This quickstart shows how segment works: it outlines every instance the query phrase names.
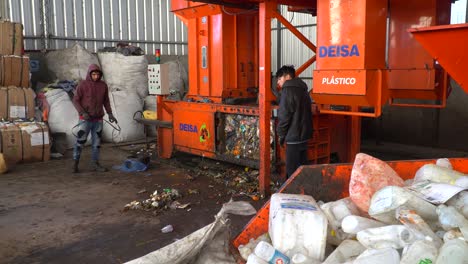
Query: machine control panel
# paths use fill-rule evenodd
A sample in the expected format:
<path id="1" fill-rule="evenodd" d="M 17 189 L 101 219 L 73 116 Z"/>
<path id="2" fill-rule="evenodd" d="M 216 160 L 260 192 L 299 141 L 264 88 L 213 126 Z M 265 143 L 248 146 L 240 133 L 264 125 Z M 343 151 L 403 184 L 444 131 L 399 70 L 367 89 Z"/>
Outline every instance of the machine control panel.
<path id="1" fill-rule="evenodd" d="M 166 95 L 170 94 L 169 83 L 169 65 L 165 64 L 149 64 L 148 67 L 148 87 L 150 95 Z"/>

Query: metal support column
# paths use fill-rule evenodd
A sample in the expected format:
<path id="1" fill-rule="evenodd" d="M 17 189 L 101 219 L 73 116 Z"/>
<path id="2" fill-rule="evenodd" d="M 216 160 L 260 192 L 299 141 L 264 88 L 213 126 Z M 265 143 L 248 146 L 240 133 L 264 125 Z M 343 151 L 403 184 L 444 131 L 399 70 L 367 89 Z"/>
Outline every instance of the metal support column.
<path id="1" fill-rule="evenodd" d="M 270 194 L 270 183 L 271 163 L 270 154 L 271 150 L 270 143 L 270 131 L 271 109 L 271 98 L 272 98 L 270 90 L 271 84 L 271 22 L 272 14 L 277 6 L 276 1 L 265 0 L 265 1 L 259 4 L 259 86 L 259 104 L 260 120 L 259 124 L 260 132 L 259 138 L 260 142 L 260 160 L 259 183 L 259 190 L 262 195 L 266 196 Z"/>

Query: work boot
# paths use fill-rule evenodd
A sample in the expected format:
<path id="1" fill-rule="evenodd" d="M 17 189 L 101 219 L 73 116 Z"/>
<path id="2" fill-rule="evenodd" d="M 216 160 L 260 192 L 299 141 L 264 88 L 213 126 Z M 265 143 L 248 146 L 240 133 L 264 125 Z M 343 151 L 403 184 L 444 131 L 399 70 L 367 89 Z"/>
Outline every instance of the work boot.
<path id="1" fill-rule="evenodd" d="M 92 161 L 92 170 L 98 172 L 106 172 L 109 170 L 106 168 L 101 166 L 98 161 Z"/>
<path id="2" fill-rule="evenodd" d="M 74 163 L 72 172 L 75 173 L 79 173 L 79 167 L 78 169 L 79 161 L 80 160 L 74 160 Z"/>

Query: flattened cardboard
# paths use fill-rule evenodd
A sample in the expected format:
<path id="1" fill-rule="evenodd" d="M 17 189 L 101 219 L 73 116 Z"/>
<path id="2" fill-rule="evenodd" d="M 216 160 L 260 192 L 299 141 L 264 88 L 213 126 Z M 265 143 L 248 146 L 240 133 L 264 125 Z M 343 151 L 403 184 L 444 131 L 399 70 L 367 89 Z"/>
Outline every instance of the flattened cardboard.
<path id="1" fill-rule="evenodd" d="M 50 141 L 48 127 L 44 123 L 36 122 L 26 122 L 22 123 L 18 122 L 19 123 L 15 123 L 20 129 L 22 138 L 23 154 L 22 161 L 27 162 L 46 161 L 50 160 Z"/>
<path id="2" fill-rule="evenodd" d="M 4 124 L 0 124 L 0 152 L 3 153 L 5 160 L 7 164 L 15 164 L 21 162 L 22 160 L 23 149 L 20 129 L 15 125 L 11 123 L 6 123 L 8 124 L 2 123 Z"/>
<path id="3" fill-rule="evenodd" d="M 3 153 L 5 159 L 8 164 L 14 164 L 22 162 L 31 162 L 46 161 L 50 160 L 50 134 L 46 125 L 40 122 L 18 122 L 14 123 L 0 123 L 0 153 Z"/>
<path id="4" fill-rule="evenodd" d="M 8 91 L 6 87 L 0 87 L 0 121 L 4 120 L 8 120 L 8 107 L 9 109 L 8 100 Z"/>
<path id="5" fill-rule="evenodd" d="M 0 56 L 0 86 L 9 86 L 26 87 L 30 87 L 29 60 L 29 56 L 18 56 L 8 55 L 6 56 Z"/>
<path id="6" fill-rule="evenodd" d="M 0 55 L 18 55 L 18 56 L 22 55 L 24 46 L 23 31 L 23 25 L 19 23 L 15 23 L 4 21 L 0 21 Z"/>
<path id="7" fill-rule="evenodd" d="M 6 120 L 25 119 L 30 119 L 34 118 L 35 112 L 35 108 L 34 110 L 35 103 L 34 101 L 35 95 L 34 91 L 30 88 L 23 88 L 11 86 L 7 87 L 0 87 L 0 120 Z"/>

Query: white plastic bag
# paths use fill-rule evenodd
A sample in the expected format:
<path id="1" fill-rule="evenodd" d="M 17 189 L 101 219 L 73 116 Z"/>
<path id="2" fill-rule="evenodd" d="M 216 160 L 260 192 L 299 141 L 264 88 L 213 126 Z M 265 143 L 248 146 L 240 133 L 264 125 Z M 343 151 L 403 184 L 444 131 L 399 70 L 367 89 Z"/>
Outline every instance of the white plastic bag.
<path id="1" fill-rule="evenodd" d="M 69 96 L 66 92 L 61 89 L 56 89 L 48 91 L 45 95 L 48 103 L 50 107 L 48 121 L 49 126 L 52 133 L 66 133 L 67 148 L 72 148 L 76 142 L 76 138 L 73 134 L 73 128 L 77 125 L 79 120 L 79 116 Z M 86 144 L 89 145 L 90 143 L 90 137 L 89 135 Z"/>
<path id="2" fill-rule="evenodd" d="M 203 264 L 235 264 L 235 261 L 226 250 L 229 243 L 227 214 L 246 215 L 252 215 L 257 212 L 249 203 L 241 201 L 233 202 L 232 201 L 225 204 L 215 217 L 216 221 L 198 230 L 184 238 L 177 241 L 165 247 L 134 260 L 127 262 L 127 264 L 149 264 L 153 263 L 164 264 L 186 264 L 190 263 Z"/>
<path id="3" fill-rule="evenodd" d="M 62 80 L 85 80 L 86 78 L 88 69 L 91 64 L 95 64 L 100 65 L 97 57 L 77 43 L 73 47 L 66 49 L 49 52 L 46 56 L 46 60 L 49 70 L 54 73 L 57 79 Z"/>
<path id="4" fill-rule="evenodd" d="M 188 76 L 187 71 L 180 60 L 178 58 L 178 60 L 166 62 L 165 64 L 169 65 L 169 89 L 171 93 L 171 94 L 175 94 L 178 96 L 177 99 L 182 99 L 185 93 L 188 89 L 187 90 Z"/>
<path id="5" fill-rule="evenodd" d="M 134 113 L 143 109 L 143 102 L 135 92 L 127 91 L 115 91 L 109 93 L 110 104 L 114 115 L 117 120 L 121 130 L 120 132 L 114 129 L 112 126 L 105 122 L 103 128 L 103 138 L 104 142 L 110 142 L 119 143 L 137 140 L 144 138 L 144 130 L 143 125 L 133 120 Z M 108 120 L 107 113 L 104 119 Z"/>
<path id="6" fill-rule="evenodd" d="M 111 91 L 131 91 L 136 92 L 143 100 L 148 94 L 148 62 L 145 55 L 139 56 L 125 56 L 119 53 L 107 52 L 102 53 L 98 53 L 99 60 L 102 66 L 101 68 L 103 72 L 103 77 L 108 86 Z"/>

